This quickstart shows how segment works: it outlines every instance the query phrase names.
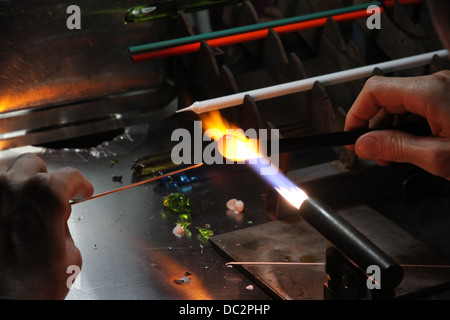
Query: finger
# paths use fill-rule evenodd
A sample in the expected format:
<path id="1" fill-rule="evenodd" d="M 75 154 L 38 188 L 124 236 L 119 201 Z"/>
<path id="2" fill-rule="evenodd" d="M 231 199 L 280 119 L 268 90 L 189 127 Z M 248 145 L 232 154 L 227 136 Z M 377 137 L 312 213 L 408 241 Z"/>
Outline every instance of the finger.
<path id="1" fill-rule="evenodd" d="M 381 130 L 368 133 L 359 138 L 355 145 L 355 152 L 359 157 L 367 159 L 375 160 L 381 164 L 389 162 L 410 163 L 415 165 L 437 176 L 446 177 L 450 177 L 450 139 L 444 138 L 419 137 L 402 132 L 393 130 Z"/>
<path id="2" fill-rule="evenodd" d="M 41 158 L 34 154 L 28 153 L 21 155 L 14 160 L 11 165 L 7 168 L 6 172 L 10 178 L 14 180 L 19 179 L 25 179 L 29 178 L 38 173 L 47 172 L 47 168 L 45 162 Z"/>
<path id="3" fill-rule="evenodd" d="M 394 118 L 394 115 L 388 114 L 386 110 L 384 109 L 380 109 L 373 117 L 369 122 L 369 128 L 381 128 L 383 127 L 392 126 Z"/>
<path id="4" fill-rule="evenodd" d="M 380 166 L 388 166 L 393 162 L 389 161 L 381 160 L 377 160 L 376 163 Z"/>
<path id="5" fill-rule="evenodd" d="M 77 169 L 69 167 L 65 167 L 57 170 L 50 174 L 53 179 L 54 188 L 62 192 L 62 196 L 67 202 L 70 200 L 79 201 L 83 201 L 91 197 L 93 193 L 93 187 L 91 183 L 85 179 L 83 175 Z"/>
<path id="6" fill-rule="evenodd" d="M 75 265 L 79 267 L 81 270 L 82 264 L 82 258 L 81 253 L 79 249 L 76 245 L 73 239 L 69 229 L 66 222 L 65 231 L 65 243 L 66 249 L 67 261 L 69 265 Z"/>
<path id="7" fill-rule="evenodd" d="M 426 118 L 436 112 L 436 108 L 443 102 L 449 100 L 443 98 L 443 95 L 449 96 L 448 90 L 445 89 L 447 78 L 442 74 L 438 73 L 433 75 L 403 78 L 375 76 L 368 80 L 346 116 L 345 130 L 350 130 L 362 127 L 367 127 L 371 119 L 383 108 L 387 113 L 394 114 L 399 114 L 409 112 L 422 116 Z"/>

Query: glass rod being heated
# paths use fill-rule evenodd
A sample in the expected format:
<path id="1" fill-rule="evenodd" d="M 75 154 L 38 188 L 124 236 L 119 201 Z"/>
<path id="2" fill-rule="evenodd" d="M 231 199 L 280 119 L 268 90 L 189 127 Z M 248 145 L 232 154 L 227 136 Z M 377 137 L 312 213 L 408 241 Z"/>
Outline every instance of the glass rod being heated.
<path id="1" fill-rule="evenodd" d="M 122 191 L 141 185 L 155 181 L 173 175 L 187 171 L 192 169 L 197 168 L 203 165 L 203 163 L 200 163 L 187 167 L 154 177 L 141 181 L 125 186 L 115 189 L 98 194 L 93 196 L 88 199 L 81 201 L 77 202 L 75 201 L 70 203 L 70 205 L 74 205 L 80 203 L 81 203 L 108 195 Z"/>

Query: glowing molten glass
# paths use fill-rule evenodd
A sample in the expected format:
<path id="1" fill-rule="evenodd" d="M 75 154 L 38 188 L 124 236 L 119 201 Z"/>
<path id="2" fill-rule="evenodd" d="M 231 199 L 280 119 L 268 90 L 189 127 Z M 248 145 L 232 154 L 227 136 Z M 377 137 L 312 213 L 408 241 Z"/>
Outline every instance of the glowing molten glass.
<path id="1" fill-rule="evenodd" d="M 249 139 L 241 129 L 236 129 L 224 119 L 220 116 L 220 112 L 215 111 L 210 113 L 202 115 L 203 126 L 205 130 L 205 134 L 214 139 L 218 142 L 218 150 L 225 158 L 236 161 L 242 161 L 252 159 L 257 159 L 258 161 L 249 161 L 249 164 L 256 172 L 260 172 L 262 167 L 267 166 L 268 161 L 259 161 L 264 159 L 262 155 L 258 152 L 258 141 L 255 139 Z M 309 196 L 280 171 L 277 167 L 274 174 L 261 176 L 265 181 L 276 189 L 279 194 L 296 208 L 299 209 L 302 204 Z M 271 166 L 274 166 L 272 162 Z"/>
<path id="2" fill-rule="evenodd" d="M 248 139 L 248 138 L 233 134 L 226 134 L 219 139 L 218 144 L 218 150 L 225 158 L 236 161 L 244 161 L 250 159 L 259 158 L 259 155 L 257 151 L 257 141 Z"/>
<path id="3" fill-rule="evenodd" d="M 255 139 L 250 139 L 245 135 L 243 130 L 236 127 L 229 123 L 223 118 L 221 116 L 219 111 L 213 111 L 213 112 L 202 115 L 202 125 L 205 130 L 205 134 L 216 141 L 217 141 L 217 147 L 222 156 L 230 160 L 237 161 L 246 161 L 244 160 L 259 158 L 260 156 L 258 152 L 258 141 Z"/>

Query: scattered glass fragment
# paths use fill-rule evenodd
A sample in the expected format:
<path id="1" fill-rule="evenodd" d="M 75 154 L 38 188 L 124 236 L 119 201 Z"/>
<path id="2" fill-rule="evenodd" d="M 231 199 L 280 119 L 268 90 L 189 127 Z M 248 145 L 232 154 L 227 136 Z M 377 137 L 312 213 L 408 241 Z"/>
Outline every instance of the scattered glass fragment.
<path id="1" fill-rule="evenodd" d="M 234 210 L 234 206 L 236 201 L 237 201 L 237 199 L 233 199 L 235 198 L 228 200 L 226 204 L 226 207 L 230 210 Z"/>
<path id="2" fill-rule="evenodd" d="M 211 230 L 207 228 L 197 227 L 196 227 L 199 231 L 202 237 L 206 239 L 208 239 L 215 234 L 214 233 L 212 230 Z"/>
<path id="3" fill-rule="evenodd" d="M 190 198 L 185 195 L 181 193 L 173 193 L 163 199 L 163 203 L 165 207 L 166 207 L 172 211 L 178 213 L 189 213 L 190 211 Z"/>
<path id="4" fill-rule="evenodd" d="M 112 179 L 113 182 L 117 182 L 122 183 L 122 176 L 113 176 Z"/>
<path id="5" fill-rule="evenodd" d="M 176 236 L 180 238 L 184 236 L 185 232 L 184 228 L 178 224 L 177 224 L 173 230 L 172 233 Z"/>
<path id="6" fill-rule="evenodd" d="M 227 208 L 237 214 L 243 211 L 244 209 L 244 202 L 233 198 L 227 201 L 226 206 Z"/>

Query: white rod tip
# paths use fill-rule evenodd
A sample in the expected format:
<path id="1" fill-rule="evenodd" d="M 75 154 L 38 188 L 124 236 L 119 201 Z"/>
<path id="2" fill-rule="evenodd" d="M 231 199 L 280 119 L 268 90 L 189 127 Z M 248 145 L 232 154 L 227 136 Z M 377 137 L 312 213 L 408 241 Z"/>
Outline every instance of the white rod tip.
<path id="1" fill-rule="evenodd" d="M 179 113 L 187 111 L 194 111 L 193 108 L 193 106 L 191 106 L 181 109 L 177 110 L 176 113 Z"/>

